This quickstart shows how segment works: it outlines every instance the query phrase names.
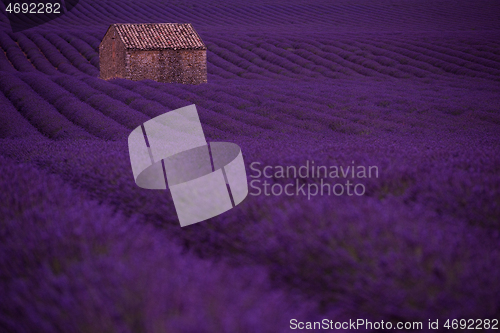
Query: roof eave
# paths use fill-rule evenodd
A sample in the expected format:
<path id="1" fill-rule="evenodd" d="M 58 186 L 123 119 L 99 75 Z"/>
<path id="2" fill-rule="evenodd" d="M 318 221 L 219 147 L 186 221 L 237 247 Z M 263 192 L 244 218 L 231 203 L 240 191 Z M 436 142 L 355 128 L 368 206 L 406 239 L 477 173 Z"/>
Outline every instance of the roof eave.
<path id="1" fill-rule="evenodd" d="M 139 48 L 129 47 L 125 47 L 126 50 L 141 51 L 152 51 L 171 50 L 207 50 L 207 48 L 205 47 L 201 48 Z"/>

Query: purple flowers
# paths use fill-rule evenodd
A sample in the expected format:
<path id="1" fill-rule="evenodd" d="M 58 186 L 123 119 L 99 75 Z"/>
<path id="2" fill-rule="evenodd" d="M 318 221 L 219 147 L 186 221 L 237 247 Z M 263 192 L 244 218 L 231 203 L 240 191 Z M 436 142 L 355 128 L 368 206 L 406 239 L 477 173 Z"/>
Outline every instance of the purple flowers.
<path id="1" fill-rule="evenodd" d="M 83 1 L 71 12 L 34 30 L 11 34 L 3 22 L 0 33 L 0 289 L 0 326 L 8 331 L 233 332 L 288 332 L 291 318 L 299 321 L 361 319 L 391 322 L 462 318 L 498 318 L 500 313 L 500 138 L 500 54 L 498 50 L 498 5 L 452 2 L 405 4 L 302 4 L 295 2 L 232 2 L 215 6 L 199 1 L 179 4 Z M 126 141 L 131 129 L 158 115 L 195 103 L 208 141 L 233 141 L 242 148 L 249 182 L 255 179 L 250 166 L 253 161 L 263 166 L 301 166 L 307 161 L 320 165 L 377 165 L 380 177 L 355 179 L 366 188 L 364 195 L 251 195 L 235 208 L 215 218 L 180 229 L 170 191 L 146 191 L 134 185 Z M 98 45 L 110 22 L 192 22 L 207 46 L 209 83 L 197 86 L 117 79 L 106 81 L 99 79 Z M 274 186 L 333 186 L 353 178 L 298 178 L 273 176 L 259 178 Z"/>
<path id="2" fill-rule="evenodd" d="M 19 47 L 12 39 L 7 33 L 3 32 L 0 35 L 0 45 L 4 52 L 8 60 L 16 70 L 26 72 L 35 71 L 34 67 L 19 48 Z"/>
<path id="3" fill-rule="evenodd" d="M 0 80 L 0 89 L 24 118 L 25 118 L 36 128 L 42 133 L 52 139 L 75 138 L 89 138 L 93 136 L 73 124 L 66 118 L 57 112 L 56 108 L 41 97 L 26 84 L 18 78 L 12 75 L 4 73 Z"/>
<path id="4" fill-rule="evenodd" d="M 10 331 L 53 331 L 61 329 L 67 332 L 88 329 L 99 331 L 106 327 L 114 330 L 117 325 L 129 329 L 153 330 L 159 327 L 167 331 L 198 330 L 201 326 L 211 330 L 243 331 L 252 327 L 256 332 L 264 321 L 267 327 L 280 331 L 292 316 L 313 316 L 313 305 L 305 302 L 300 307 L 292 306 L 286 294 L 271 289 L 264 269 L 256 267 L 233 269 L 222 263 L 214 263 L 196 258 L 190 254 L 181 254 L 182 250 L 168 239 L 166 233 L 146 225 L 137 218 L 130 218 L 114 213 L 113 208 L 89 199 L 85 194 L 70 188 L 57 177 L 36 170 L 32 167 L 0 157 L 0 191 L 2 222 L 0 267 L 3 273 L 2 296 L 10 301 L 0 303 L 2 327 Z M 220 322 L 224 312 L 228 319 Z"/>

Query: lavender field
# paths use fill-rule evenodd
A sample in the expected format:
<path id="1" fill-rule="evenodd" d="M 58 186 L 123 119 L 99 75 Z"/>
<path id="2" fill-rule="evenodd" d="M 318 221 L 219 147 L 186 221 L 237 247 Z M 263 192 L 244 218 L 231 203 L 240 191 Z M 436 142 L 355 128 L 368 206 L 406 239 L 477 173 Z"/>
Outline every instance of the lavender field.
<path id="1" fill-rule="evenodd" d="M 428 320 L 440 319 L 441 327 L 447 319 L 500 319 L 500 4 L 493 0 L 425 0 L 253 1 L 231 0 L 114 1 L 81 0 L 73 10 L 54 21 L 14 34 L 5 15 L 0 20 L 0 332 L 289 332 L 291 318 L 304 323 L 326 319 L 341 322 L 361 318 L 392 323 L 421 321 L 426 332 Z M 169 191 L 147 190 L 135 186 L 126 142 L 130 132 L 150 118 L 195 103 L 208 141 L 231 141 L 241 146 L 249 183 L 256 178 L 250 164 L 300 167 L 308 162 L 326 166 L 377 166 L 378 177 L 350 180 L 364 184 L 365 195 L 249 195 L 239 206 L 214 218 L 181 229 Z M 208 83 L 196 86 L 120 79 L 100 80 L 98 46 L 110 23 L 190 22 L 207 45 Z M 300 184 L 345 183 L 346 178 L 299 178 Z M 259 178 L 273 184 L 295 183 L 296 178 Z"/>

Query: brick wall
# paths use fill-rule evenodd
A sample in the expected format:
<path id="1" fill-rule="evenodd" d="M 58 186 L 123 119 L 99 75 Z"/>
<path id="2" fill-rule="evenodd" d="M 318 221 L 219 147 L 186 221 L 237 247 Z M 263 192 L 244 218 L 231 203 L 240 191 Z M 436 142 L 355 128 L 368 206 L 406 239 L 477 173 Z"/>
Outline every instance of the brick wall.
<path id="1" fill-rule="evenodd" d="M 199 84 L 207 82 L 206 50 L 127 50 L 118 36 L 114 27 L 110 27 L 99 47 L 100 73 L 100 78 L 107 80 L 113 78 L 124 78 L 132 80 L 138 80 L 149 79 L 161 82 L 165 82 L 189 84 Z"/>
<path id="2" fill-rule="evenodd" d="M 108 31 L 99 47 L 100 78 L 105 79 L 117 78 L 118 77 L 123 78 L 126 74 L 126 51 L 124 46 L 117 34 L 114 27 L 111 27 Z"/>
<path id="3" fill-rule="evenodd" d="M 198 84 L 207 82 L 206 50 L 157 50 L 153 51 L 135 50 L 128 50 L 127 64 L 128 62 L 127 71 L 125 77 L 132 80 L 138 80 L 149 79 L 161 82 L 167 82 L 189 84 Z"/>

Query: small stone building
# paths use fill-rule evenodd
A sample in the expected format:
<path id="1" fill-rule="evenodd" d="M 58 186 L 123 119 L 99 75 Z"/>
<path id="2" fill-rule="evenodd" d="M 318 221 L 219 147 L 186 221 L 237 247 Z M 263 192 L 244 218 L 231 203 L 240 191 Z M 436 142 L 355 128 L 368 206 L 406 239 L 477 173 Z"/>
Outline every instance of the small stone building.
<path id="1" fill-rule="evenodd" d="M 101 79 L 122 78 L 134 80 L 150 79 L 160 82 L 167 82 L 189 84 L 207 83 L 206 46 L 190 23 L 168 23 L 126 24 L 114 24 L 109 27 L 99 47 L 100 75 Z"/>

